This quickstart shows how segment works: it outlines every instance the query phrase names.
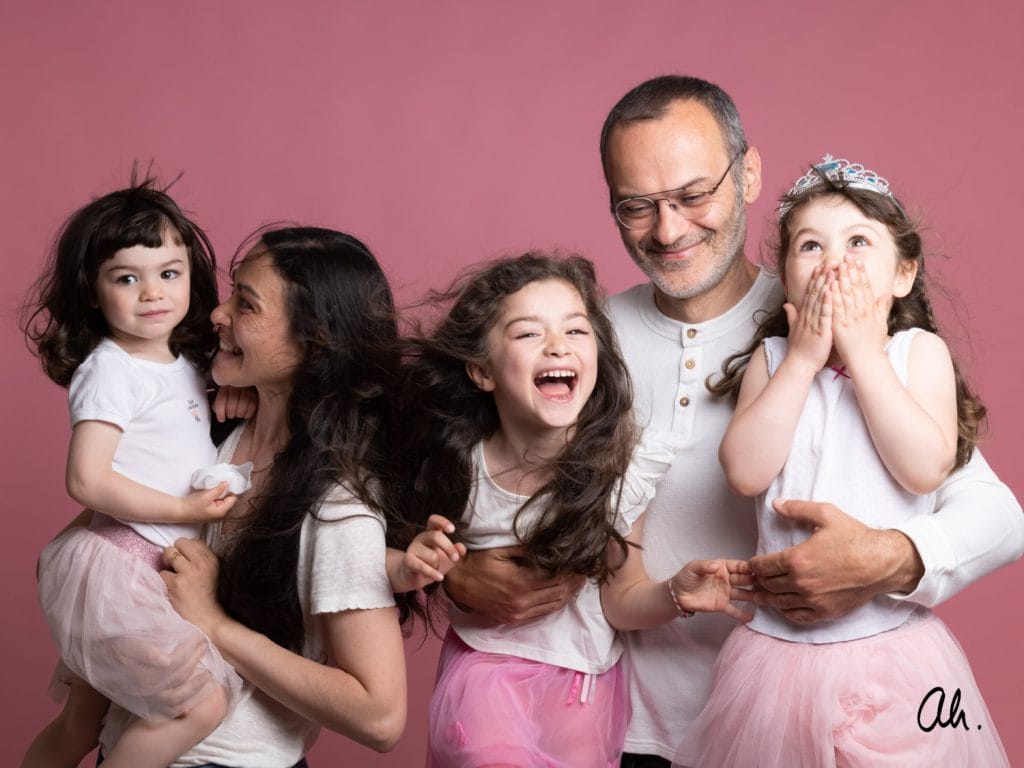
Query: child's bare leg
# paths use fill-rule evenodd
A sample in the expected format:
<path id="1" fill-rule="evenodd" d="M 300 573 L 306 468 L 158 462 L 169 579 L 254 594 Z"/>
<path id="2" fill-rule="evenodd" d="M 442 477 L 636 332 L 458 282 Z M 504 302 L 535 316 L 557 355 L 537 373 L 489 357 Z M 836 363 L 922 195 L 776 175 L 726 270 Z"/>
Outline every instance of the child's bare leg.
<path id="1" fill-rule="evenodd" d="M 109 706 L 109 701 L 83 681 L 75 680 L 70 683 L 69 693 L 62 712 L 38 734 L 29 747 L 21 763 L 21 768 L 76 768 L 84 757 L 97 746 L 103 718 Z"/>
<path id="2" fill-rule="evenodd" d="M 227 695 L 223 688 L 216 686 L 211 693 L 202 699 L 193 709 L 177 718 L 159 722 L 138 720 L 126 729 L 111 752 L 105 756 L 103 768 L 164 768 L 213 731 L 226 715 L 227 707 Z"/>

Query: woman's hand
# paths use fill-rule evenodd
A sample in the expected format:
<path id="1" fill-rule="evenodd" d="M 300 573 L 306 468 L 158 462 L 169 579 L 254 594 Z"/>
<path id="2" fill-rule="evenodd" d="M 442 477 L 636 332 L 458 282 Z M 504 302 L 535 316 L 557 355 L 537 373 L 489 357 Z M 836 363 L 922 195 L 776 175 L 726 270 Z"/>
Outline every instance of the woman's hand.
<path id="1" fill-rule="evenodd" d="M 163 558 L 167 570 L 161 571 L 161 576 L 167 586 L 168 596 L 173 607 L 183 618 L 194 624 L 216 643 L 214 636 L 216 626 L 229 619 L 217 601 L 216 593 L 219 564 L 217 557 L 203 541 L 183 538 L 177 540 L 174 546 L 165 548 Z"/>

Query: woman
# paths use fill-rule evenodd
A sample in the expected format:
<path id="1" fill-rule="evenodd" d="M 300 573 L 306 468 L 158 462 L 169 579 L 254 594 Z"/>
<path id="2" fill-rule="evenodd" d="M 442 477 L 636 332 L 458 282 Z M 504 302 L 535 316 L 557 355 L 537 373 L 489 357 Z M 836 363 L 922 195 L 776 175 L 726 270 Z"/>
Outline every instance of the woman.
<path id="1" fill-rule="evenodd" d="M 241 703 L 211 735 L 174 764 L 282 768 L 306 765 L 303 756 L 322 725 L 381 752 L 392 748 L 404 729 L 406 711 L 404 657 L 398 615 L 385 570 L 385 518 L 379 498 L 391 425 L 389 397 L 397 360 L 394 352 L 396 333 L 390 290 L 378 263 L 362 243 L 348 235 L 324 229 L 291 228 L 266 231 L 232 268 L 233 294 L 211 314 L 221 342 L 211 370 L 218 385 L 256 388 L 259 406 L 254 418 L 238 427 L 220 447 L 219 461 L 254 464 L 253 484 L 223 521 L 209 528 L 206 543 L 182 539 L 164 552 L 170 601 L 182 615 L 202 629 L 246 681 Z M 116 742 L 124 718 L 110 717 L 100 742 L 106 747 Z"/>

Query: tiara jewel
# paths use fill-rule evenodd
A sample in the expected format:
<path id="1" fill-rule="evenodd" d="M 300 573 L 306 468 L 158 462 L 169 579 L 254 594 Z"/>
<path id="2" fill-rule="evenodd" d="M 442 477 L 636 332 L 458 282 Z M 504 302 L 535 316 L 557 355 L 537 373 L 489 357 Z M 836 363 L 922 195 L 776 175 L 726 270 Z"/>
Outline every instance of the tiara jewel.
<path id="1" fill-rule="evenodd" d="M 778 215 L 780 219 L 791 209 L 794 199 L 804 192 L 823 183 L 823 176 L 844 186 L 868 190 L 893 199 L 888 180 L 860 164 L 852 163 L 845 159 L 834 159 L 831 154 L 826 154 L 821 161 L 797 180 L 784 197 L 779 207 Z"/>

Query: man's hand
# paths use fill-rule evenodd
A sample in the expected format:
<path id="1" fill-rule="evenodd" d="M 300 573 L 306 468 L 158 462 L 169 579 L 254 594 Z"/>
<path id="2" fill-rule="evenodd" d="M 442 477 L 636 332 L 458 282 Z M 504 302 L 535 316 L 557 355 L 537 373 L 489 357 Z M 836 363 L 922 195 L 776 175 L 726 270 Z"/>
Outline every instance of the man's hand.
<path id="1" fill-rule="evenodd" d="M 524 550 L 520 547 L 505 547 L 471 551 L 461 559 L 459 567 L 451 570 L 445 577 L 445 589 L 449 596 L 458 606 L 493 619 L 498 624 L 517 624 L 546 615 L 563 607 L 585 581 L 583 576 L 570 574 L 548 577 L 522 565 Z"/>
<path id="2" fill-rule="evenodd" d="M 813 532 L 806 541 L 781 551 L 751 558 L 750 565 L 755 577 L 755 587 L 751 594 L 753 602 L 774 607 L 796 624 L 836 618 L 848 613 L 879 594 L 913 591 L 925 570 L 913 543 L 899 531 L 873 529 L 847 515 L 833 505 L 827 503 L 776 499 L 773 503 L 774 510 L 782 516 L 812 526 Z"/>

